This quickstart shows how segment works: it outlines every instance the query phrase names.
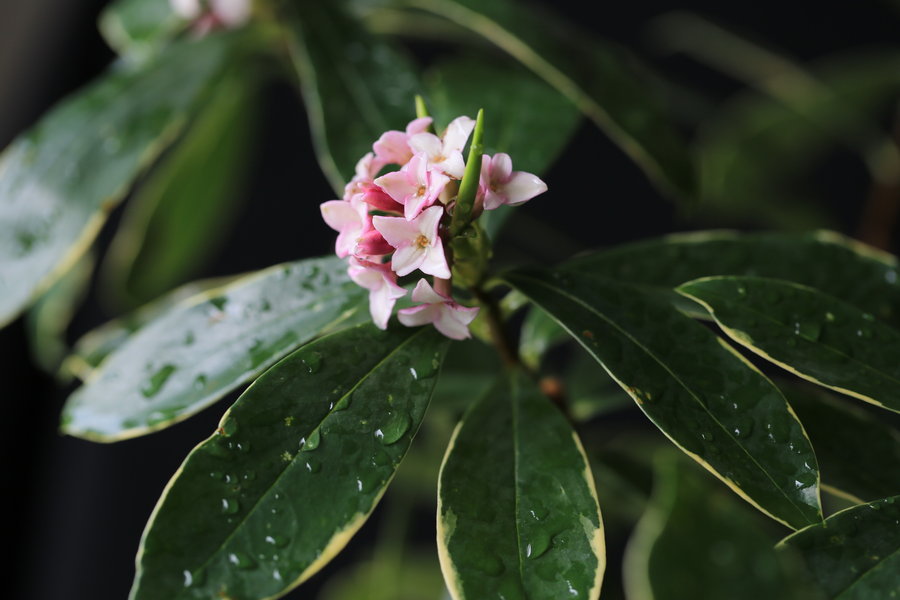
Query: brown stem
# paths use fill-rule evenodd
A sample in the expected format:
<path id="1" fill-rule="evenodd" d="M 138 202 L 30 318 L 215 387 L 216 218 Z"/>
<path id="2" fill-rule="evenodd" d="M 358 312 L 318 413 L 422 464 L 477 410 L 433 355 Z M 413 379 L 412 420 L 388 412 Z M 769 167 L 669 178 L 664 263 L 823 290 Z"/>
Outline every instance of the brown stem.
<path id="1" fill-rule="evenodd" d="M 857 234 L 859 239 L 871 245 L 884 250 L 890 250 L 893 234 L 897 220 L 900 215 L 900 181 L 895 177 L 889 180 L 876 178 L 873 182 L 862 214 Z M 894 136 L 895 144 L 900 148 L 900 116 L 899 114 L 894 127 Z"/>
<path id="2" fill-rule="evenodd" d="M 517 352 L 504 327 L 502 315 L 498 304 L 492 296 L 476 286 L 470 289 L 485 311 L 490 335 L 493 343 L 505 365 L 512 367 L 521 367 L 522 365 Z"/>

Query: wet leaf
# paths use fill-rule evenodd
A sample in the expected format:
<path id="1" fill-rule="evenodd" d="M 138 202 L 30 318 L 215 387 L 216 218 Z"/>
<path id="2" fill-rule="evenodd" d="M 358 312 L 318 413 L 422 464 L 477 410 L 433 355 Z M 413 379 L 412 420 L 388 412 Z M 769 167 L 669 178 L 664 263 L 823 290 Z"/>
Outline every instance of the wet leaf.
<path id="1" fill-rule="evenodd" d="M 111 210 L 121 200 L 136 177 L 181 133 L 190 117 L 204 104 L 212 82 L 222 75 L 237 37 L 218 36 L 197 42 L 174 45 L 151 62 L 137 69 L 114 67 L 106 75 L 55 107 L 33 128 L 19 137 L 0 157 L 0 325 L 11 320 L 69 268 L 88 248 Z"/>
<path id="2" fill-rule="evenodd" d="M 508 272 L 503 279 L 556 319 L 633 398 L 654 424 L 692 458 L 711 471 L 743 498 L 784 525 L 796 528 L 821 520 L 816 460 L 808 438 L 778 389 L 759 371 L 705 327 L 682 314 L 668 303 L 668 297 L 645 288 L 569 272 L 532 269 Z"/>
<path id="3" fill-rule="evenodd" d="M 278 598 L 313 575 L 337 554 L 368 518 L 393 476 L 424 416 L 447 341 L 431 328 L 380 331 L 370 324 L 333 334 L 301 348 L 264 373 L 224 415 L 216 432 L 189 454 L 161 497 L 142 538 L 132 599 Z"/>
<path id="4" fill-rule="evenodd" d="M 348 279 L 345 263 L 337 258 L 323 258 L 279 265 L 241 278 L 222 288 L 210 290 L 173 306 L 142 327 L 107 358 L 93 376 L 69 398 L 63 410 L 62 427 L 65 433 L 107 443 L 146 434 L 187 418 L 260 373 L 294 349 L 325 332 L 366 320 L 365 291 Z"/>
<path id="5" fill-rule="evenodd" d="M 458 427 L 445 455 L 438 491 L 438 540 L 442 571 L 455 599 L 508 598 L 555 599 L 572 596 L 593 599 L 598 598 L 605 564 L 603 530 L 592 476 L 580 442 L 566 420 L 524 375 L 512 374 L 472 407 Z"/>
<path id="6" fill-rule="evenodd" d="M 874 316 L 812 288 L 779 280 L 754 277 L 711 277 L 691 281 L 678 287 L 679 292 L 704 305 L 729 337 L 758 355 L 808 380 L 884 408 L 900 412 L 900 333 L 885 324 L 876 323 Z"/>
<path id="7" fill-rule="evenodd" d="M 811 574 L 827 597 L 851 600 L 870 600 L 892 598 L 900 593 L 900 497 L 895 495 L 878 501 L 853 507 L 830 516 L 824 523 L 808 527 L 784 539 L 780 544 L 796 550 L 804 559 Z"/>
<path id="8" fill-rule="evenodd" d="M 117 0 L 106 7 L 100 17 L 99 23 L 100 29 L 107 43 L 119 54 L 133 60 L 140 61 L 145 60 L 158 52 L 173 38 L 180 32 L 185 29 L 187 24 L 173 11 L 170 0 Z"/>

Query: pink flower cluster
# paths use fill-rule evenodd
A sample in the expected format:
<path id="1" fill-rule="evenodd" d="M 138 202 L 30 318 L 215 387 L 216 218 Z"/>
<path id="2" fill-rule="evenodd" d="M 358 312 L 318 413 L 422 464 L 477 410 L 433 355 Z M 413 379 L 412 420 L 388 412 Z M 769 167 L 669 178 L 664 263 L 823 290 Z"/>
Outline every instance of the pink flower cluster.
<path id="1" fill-rule="evenodd" d="M 193 22 L 192 28 L 195 35 L 202 36 L 214 30 L 235 28 L 245 24 L 250 18 L 252 10 L 252 0 L 191 0 L 170 0 L 170 4 L 174 12 L 182 18 Z"/>
<path id="2" fill-rule="evenodd" d="M 451 267 L 445 248 L 459 180 L 463 177 L 465 166 L 462 151 L 475 125 L 474 120 L 464 116 L 453 120 L 441 137 L 429 132 L 433 120 L 429 117 L 419 118 L 409 123 L 405 131 L 387 131 L 373 145 L 373 151 L 365 155 L 356 166 L 356 174 L 346 186 L 343 199 L 325 202 L 320 207 L 324 221 L 338 233 L 335 250 L 339 257 L 348 257 L 350 278 L 369 291 L 371 317 L 378 328 L 385 329 L 396 302 L 408 292 L 398 284 L 397 278 L 418 271 L 434 278 L 434 287 L 421 277 L 410 296 L 417 306 L 398 310 L 398 319 L 406 326 L 416 326 L 431 323 L 443 334 L 453 339 L 470 338 L 468 326 L 478 313 L 478 307 L 465 307 L 451 298 Z M 493 158 L 485 155 L 473 215 L 505 205 L 518 205 L 545 191 L 547 186 L 535 175 L 513 171 L 509 155 L 497 154 Z M 399 165 L 400 169 L 378 176 L 387 165 Z"/>

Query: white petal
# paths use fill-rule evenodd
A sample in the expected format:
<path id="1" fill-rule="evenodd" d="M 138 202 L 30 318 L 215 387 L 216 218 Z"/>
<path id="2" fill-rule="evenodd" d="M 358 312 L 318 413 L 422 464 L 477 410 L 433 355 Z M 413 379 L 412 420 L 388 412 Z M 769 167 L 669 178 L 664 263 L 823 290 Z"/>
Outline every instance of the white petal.
<path id="1" fill-rule="evenodd" d="M 430 159 L 435 159 L 441 155 L 443 149 L 441 141 L 438 137 L 430 133 L 421 133 L 410 136 L 409 141 L 409 145 L 415 153 L 424 153 Z"/>
<path id="2" fill-rule="evenodd" d="M 548 186 L 539 178 L 532 174 L 524 172 L 513 172 L 511 179 L 502 187 L 508 199 L 506 203 L 510 206 L 516 206 L 546 191 Z"/>
<path id="3" fill-rule="evenodd" d="M 441 239 L 438 237 L 435 245 L 425 249 L 423 261 L 419 267 L 422 272 L 443 279 L 449 279 L 451 276 L 451 272 L 448 266 Z"/>
<path id="4" fill-rule="evenodd" d="M 439 169 L 449 176 L 455 179 L 460 179 L 463 177 L 465 170 L 465 164 L 461 152 L 453 152 L 446 156 L 444 161 L 435 164 L 435 167 Z"/>
<path id="5" fill-rule="evenodd" d="M 462 116 L 453 120 L 448 126 L 443 139 L 443 149 L 445 156 L 453 152 L 460 152 L 464 147 L 468 138 L 475 126 L 475 121 L 468 117 Z"/>
<path id="6" fill-rule="evenodd" d="M 410 245 L 398 249 L 392 256 L 392 268 L 397 275 L 402 276 L 406 275 L 419 268 L 426 256 L 424 249 L 414 245 Z"/>
<path id="7" fill-rule="evenodd" d="M 512 173 L 512 161 L 508 154 L 502 153 L 498 153 L 493 158 L 491 162 L 491 181 L 495 183 L 504 183 L 509 179 Z"/>
<path id="8" fill-rule="evenodd" d="M 417 232 L 427 237 L 431 245 L 436 244 L 435 240 L 439 240 L 438 234 L 438 226 L 444 212 L 443 207 L 439 206 L 433 206 L 426 209 L 417 217 L 413 223 L 415 225 Z"/>
<path id="9" fill-rule="evenodd" d="M 384 192 L 397 202 L 405 204 L 407 198 L 417 190 L 417 186 L 411 181 L 408 172 L 401 170 L 386 174 L 374 180 L 375 184 L 382 188 Z"/>
<path id="10" fill-rule="evenodd" d="M 386 329 L 388 321 L 393 310 L 397 298 L 405 294 L 405 290 L 399 288 L 400 292 L 400 296 L 396 295 L 395 285 L 385 282 L 385 284 L 378 289 L 370 292 L 369 302 L 370 312 L 374 323 L 382 330 Z"/>
<path id="11" fill-rule="evenodd" d="M 452 339 L 461 340 L 466 339 L 471 337 L 468 326 L 478 313 L 478 308 L 455 307 L 455 308 L 445 304 L 442 308 L 439 318 L 434 321 L 434 325 L 439 332 Z"/>
<path id="12" fill-rule="evenodd" d="M 412 300 L 415 302 L 430 304 L 442 304 L 450 299 L 437 293 L 431 286 L 426 279 L 422 278 L 418 282 L 412 293 Z"/>
<path id="13" fill-rule="evenodd" d="M 227 26 L 235 26 L 245 24 L 249 19 L 252 11 L 251 0 L 211 0 L 211 6 L 213 11 L 220 20 Z"/>
<path id="14" fill-rule="evenodd" d="M 201 6 L 199 0 L 170 0 L 171 7 L 177 15 L 185 19 L 194 19 L 201 15 Z"/>

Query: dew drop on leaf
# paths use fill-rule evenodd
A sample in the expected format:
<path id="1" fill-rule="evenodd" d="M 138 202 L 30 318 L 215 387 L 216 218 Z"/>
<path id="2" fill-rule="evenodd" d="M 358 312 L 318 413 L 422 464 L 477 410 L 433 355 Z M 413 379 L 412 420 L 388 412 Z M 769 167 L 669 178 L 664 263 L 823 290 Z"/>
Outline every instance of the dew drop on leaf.
<path id="1" fill-rule="evenodd" d="M 141 393 L 147 398 L 151 398 L 157 395 L 161 390 L 166 382 L 177 369 L 175 365 L 167 364 L 162 367 L 151 375 L 149 379 L 141 389 Z"/>
<path id="2" fill-rule="evenodd" d="M 550 546 L 551 540 L 551 536 L 545 531 L 538 530 L 532 534 L 526 548 L 526 558 L 535 559 L 546 553 Z"/>
<path id="3" fill-rule="evenodd" d="M 251 569 L 256 567 L 256 563 L 248 556 L 240 552 L 228 553 L 228 562 L 240 569 Z"/>
<path id="4" fill-rule="evenodd" d="M 379 438 L 381 442 L 387 445 L 393 444 L 400 440 L 409 429 L 411 421 L 409 414 L 397 412 L 390 416 L 387 423 L 381 427 L 382 436 Z"/>
<path id="5" fill-rule="evenodd" d="M 315 429 L 306 439 L 302 447 L 302 451 L 312 451 L 318 448 L 320 444 L 321 440 L 321 434 L 319 429 Z"/>
<path id="6" fill-rule="evenodd" d="M 322 357 L 321 353 L 317 352 L 311 352 L 302 359 L 303 363 L 306 367 L 309 373 L 312 374 L 316 373 L 320 368 L 322 361 Z"/>
<path id="7" fill-rule="evenodd" d="M 231 498 L 221 498 L 221 512 L 224 514 L 232 515 L 237 513 L 240 508 L 239 502 L 235 499 Z"/>

